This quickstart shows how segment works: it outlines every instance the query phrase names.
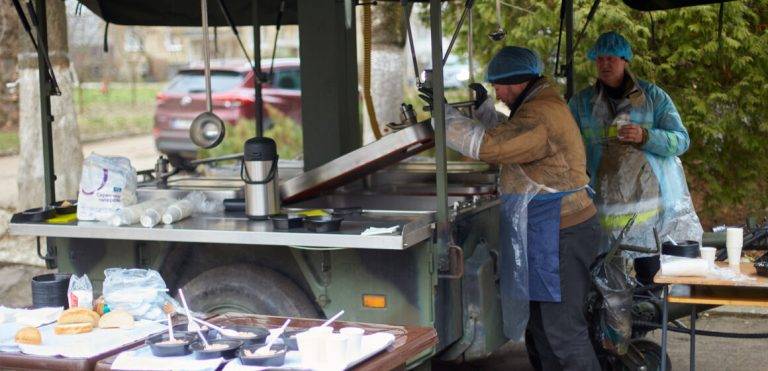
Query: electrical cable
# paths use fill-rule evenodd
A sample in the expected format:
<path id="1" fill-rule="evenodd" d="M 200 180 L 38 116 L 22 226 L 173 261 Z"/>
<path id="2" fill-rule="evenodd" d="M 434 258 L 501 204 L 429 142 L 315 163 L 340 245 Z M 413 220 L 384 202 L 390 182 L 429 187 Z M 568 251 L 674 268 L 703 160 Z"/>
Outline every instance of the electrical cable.
<path id="1" fill-rule="evenodd" d="M 363 96 L 367 113 L 369 118 L 371 128 L 376 140 L 380 139 L 382 135 L 376 116 L 375 109 L 371 93 L 371 63 L 372 43 L 371 39 L 372 35 L 372 25 L 371 4 L 367 3 L 363 5 L 363 17 L 362 21 L 363 33 L 363 79 L 362 83 L 363 87 Z"/>
<path id="2" fill-rule="evenodd" d="M 35 49 L 39 55 L 42 55 L 45 65 L 46 63 L 47 76 L 50 86 L 50 94 L 53 95 L 62 95 L 61 94 L 47 51 L 43 49 L 43 45 L 37 42 L 32 32 L 32 28 L 29 21 L 26 16 L 19 0 L 11 0 L 19 18 Z M 37 16 L 33 6 L 31 2 L 27 2 L 27 6 L 31 22 L 36 29 L 39 24 Z"/>
<path id="3" fill-rule="evenodd" d="M 272 54 L 270 68 L 268 77 L 268 81 L 272 81 L 273 77 L 273 72 L 278 38 L 281 26 L 281 22 L 283 14 L 285 7 L 285 0 L 281 0 L 279 10 L 277 14 L 275 38 L 274 38 Z"/>

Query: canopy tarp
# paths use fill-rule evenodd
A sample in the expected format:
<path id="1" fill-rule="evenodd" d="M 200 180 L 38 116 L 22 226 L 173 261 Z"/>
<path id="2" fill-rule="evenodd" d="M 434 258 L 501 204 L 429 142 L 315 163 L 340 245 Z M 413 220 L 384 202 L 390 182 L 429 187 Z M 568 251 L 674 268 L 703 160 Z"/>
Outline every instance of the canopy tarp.
<path id="1" fill-rule="evenodd" d="M 194 0 L 78 0 L 94 13 L 109 23 L 124 25 L 153 26 L 201 26 L 201 11 L 200 1 Z M 280 0 L 222 0 L 228 9 L 236 26 L 253 26 L 253 5 L 258 4 L 257 10 L 259 25 L 274 25 L 280 5 Z M 229 26 L 219 6 L 218 0 L 208 0 L 209 25 L 214 26 Z M 297 24 L 297 0 L 286 0 L 281 24 Z"/>
<path id="2" fill-rule="evenodd" d="M 662 10 L 692 6 L 712 4 L 727 2 L 732 0 L 658 0 L 622 0 L 626 5 L 634 9 L 644 11 Z"/>

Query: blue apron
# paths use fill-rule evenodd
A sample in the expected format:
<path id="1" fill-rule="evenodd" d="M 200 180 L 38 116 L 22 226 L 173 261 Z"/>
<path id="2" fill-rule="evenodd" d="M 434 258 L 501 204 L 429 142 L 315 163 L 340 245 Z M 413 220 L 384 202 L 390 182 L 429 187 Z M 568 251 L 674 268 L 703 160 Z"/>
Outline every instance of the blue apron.
<path id="1" fill-rule="evenodd" d="M 544 194 L 532 196 L 526 195 L 506 194 L 501 196 L 502 204 L 501 208 L 500 243 L 501 251 L 500 278 L 504 332 L 506 337 L 513 340 L 520 339 L 526 327 L 529 314 L 529 301 L 561 302 L 559 251 L 560 214 L 562 198 L 577 190 L 571 191 Z"/>

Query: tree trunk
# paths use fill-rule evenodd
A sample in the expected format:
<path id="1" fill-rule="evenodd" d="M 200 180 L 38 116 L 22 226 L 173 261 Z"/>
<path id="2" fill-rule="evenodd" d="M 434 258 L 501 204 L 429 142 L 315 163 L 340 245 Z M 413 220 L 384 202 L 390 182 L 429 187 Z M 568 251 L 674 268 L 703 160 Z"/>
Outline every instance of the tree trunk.
<path id="1" fill-rule="evenodd" d="M 67 54 L 68 50 L 66 14 L 65 3 L 60 1 L 47 1 L 48 42 L 50 57 L 62 95 L 51 97 L 53 121 L 53 140 L 56 200 L 75 199 L 77 195 L 83 158 L 73 98 L 73 77 Z M 37 57 L 30 41 L 26 38 L 21 38 L 23 53 L 19 55 L 19 83 L 20 125 L 19 129 L 20 153 L 18 179 L 19 198 L 17 208 L 21 210 L 41 206 L 44 202 L 44 188 L 40 105 L 37 64 Z"/>
<path id="2" fill-rule="evenodd" d="M 380 2 L 372 8 L 372 51 L 371 58 L 372 62 L 371 91 L 377 120 L 382 133 L 386 134 L 387 129 L 386 124 L 390 122 L 399 122 L 399 108 L 404 99 L 403 88 L 403 72 L 406 68 L 404 56 L 405 33 L 402 27 L 402 6 L 398 3 Z M 374 139 L 370 125 L 364 125 L 364 143 L 368 143 Z"/>
<path id="3" fill-rule="evenodd" d="M 10 6 L 0 6 L 0 131 L 9 130 L 16 130 L 18 127 L 18 95 L 15 87 L 8 88 L 8 84 L 14 83 L 18 77 L 17 70 L 17 55 L 19 51 L 18 41 L 21 28 L 14 9 Z"/>

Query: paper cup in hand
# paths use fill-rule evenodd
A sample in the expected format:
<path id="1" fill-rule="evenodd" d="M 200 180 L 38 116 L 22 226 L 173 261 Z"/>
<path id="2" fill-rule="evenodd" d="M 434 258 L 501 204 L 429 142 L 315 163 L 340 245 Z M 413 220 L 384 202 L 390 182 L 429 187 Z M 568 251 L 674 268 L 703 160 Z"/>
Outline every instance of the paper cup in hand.
<path id="1" fill-rule="evenodd" d="M 347 340 L 347 353 L 350 358 L 355 358 L 360 354 L 361 350 L 362 338 L 364 334 L 364 330 L 362 328 L 352 327 L 346 327 L 339 330 L 340 334 L 346 336 Z"/>
<path id="2" fill-rule="evenodd" d="M 739 266 L 740 264 L 742 247 L 743 245 L 743 228 L 727 228 L 726 235 L 726 245 L 729 264 L 730 268 L 736 272 L 740 272 Z"/>

